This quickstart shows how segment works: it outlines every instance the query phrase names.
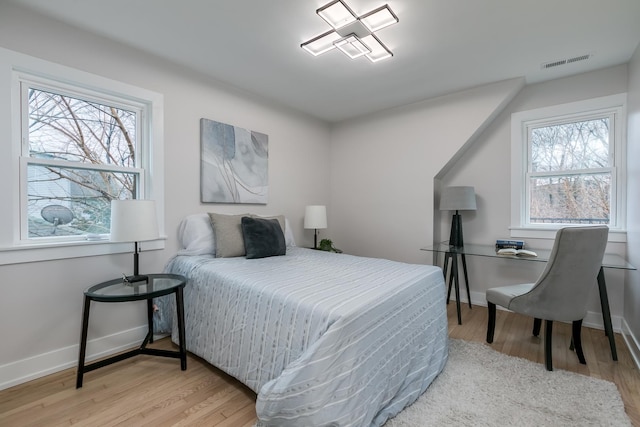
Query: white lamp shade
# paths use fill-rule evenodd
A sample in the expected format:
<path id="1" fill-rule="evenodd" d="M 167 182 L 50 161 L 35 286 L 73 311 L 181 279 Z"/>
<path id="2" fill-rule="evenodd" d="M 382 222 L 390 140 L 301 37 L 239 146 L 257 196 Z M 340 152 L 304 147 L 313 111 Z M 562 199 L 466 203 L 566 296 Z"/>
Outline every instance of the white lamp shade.
<path id="1" fill-rule="evenodd" d="M 305 229 L 327 229 L 327 223 L 326 206 L 320 205 L 312 205 L 306 207 L 305 211 L 304 226 Z"/>
<path id="2" fill-rule="evenodd" d="M 441 194 L 440 203 L 440 210 L 477 210 L 474 187 L 468 186 L 453 186 L 451 187 L 446 187 Z"/>
<path id="3" fill-rule="evenodd" d="M 110 241 L 129 242 L 133 242 L 153 240 L 159 238 L 159 233 L 155 200 L 112 200 L 111 205 L 111 214 L 110 237 Z"/>

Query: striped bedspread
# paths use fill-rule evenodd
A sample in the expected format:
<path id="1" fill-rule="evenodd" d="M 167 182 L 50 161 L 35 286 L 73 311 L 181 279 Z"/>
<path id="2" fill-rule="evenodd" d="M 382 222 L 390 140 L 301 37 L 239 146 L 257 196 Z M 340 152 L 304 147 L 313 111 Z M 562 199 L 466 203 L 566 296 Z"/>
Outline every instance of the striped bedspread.
<path id="1" fill-rule="evenodd" d="M 241 381 L 257 393 L 256 408 L 260 426 L 379 426 L 418 398 L 443 368 L 447 358 L 447 324 L 443 276 L 440 268 L 291 247 L 285 256 L 248 260 L 244 258 L 214 258 L 210 256 L 177 256 L 168 263 L 166 271 L 186 276 L 190 281 L 185 289 L 186 348 Z M 161 307 L 163 313 L 173 312 L 173 307 Z M 163 304 L 171 304 L 171 299 L 164 299 Z"/>

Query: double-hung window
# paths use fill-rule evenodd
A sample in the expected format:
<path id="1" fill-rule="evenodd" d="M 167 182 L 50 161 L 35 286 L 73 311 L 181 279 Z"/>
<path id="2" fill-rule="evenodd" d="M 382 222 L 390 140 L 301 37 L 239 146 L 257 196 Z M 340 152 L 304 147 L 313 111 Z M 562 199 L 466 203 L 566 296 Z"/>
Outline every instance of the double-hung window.
<path id="1" fill-rule="evenodd" d="M 562 226 L 585 224 L 606 224 L 614 233 L 623 231 L 625 224 L 625 205 L 624 110 L 625 98 L 622 94 L 608 97 L 517 113 L 512 116 L 512 200 L 512 235 L 523 237 L 546 237 L 545 232 L 551 232 Z"/>
<path id="2" fill-rule="evenodd" d="M 5 202 L 5 209 L 0 210 L 0 265 L 5 264 L 115 253 L 130 250 L 129 244 L 109 243 L 111 199 L 148 199 L 156 201 L 160 235 L 164 235 L 163 95 L 149 90 L 0 48 L 0 139 L 5 155 L 0 157 L 0 196 Z M 158 249 L 164 247 L 162 239 L 146 243 L 146 249 Z"/>
<path id="3" fill-rule="evenodd" d="M 74 240 L 91 238 L 96 239 L 109 234 L 111 200 L 144 198 L 143 136 L 141 123 L 144 119 L 144 105 L 91 91 L 59 86 L 21 78 L 20 85 L 22 112 L 21 198 L 22 217 L 21 240 Z"/>

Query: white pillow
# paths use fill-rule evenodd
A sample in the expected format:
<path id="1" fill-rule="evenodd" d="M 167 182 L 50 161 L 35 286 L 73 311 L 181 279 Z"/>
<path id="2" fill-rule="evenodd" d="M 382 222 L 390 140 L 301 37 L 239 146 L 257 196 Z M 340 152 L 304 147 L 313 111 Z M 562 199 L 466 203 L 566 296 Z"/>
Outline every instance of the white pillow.
<path id="1" fill-rule="evenodd" d="M 215 254 L 215 240 L 213 230 L 208 213 L 202 213 L 189 215 L 182 220 L 178 227 L 178 238 L 181 248 L 178 252 L 178 255 L 192 255 Z"/>
<path id="2" fill-rule="evenodd" d="M 285 229 L 284 231 L 285 243 L 287 247 L 293 246 L 297 246 L 296 245 L 293 233 L 288 218 L 285 217 Z"/>

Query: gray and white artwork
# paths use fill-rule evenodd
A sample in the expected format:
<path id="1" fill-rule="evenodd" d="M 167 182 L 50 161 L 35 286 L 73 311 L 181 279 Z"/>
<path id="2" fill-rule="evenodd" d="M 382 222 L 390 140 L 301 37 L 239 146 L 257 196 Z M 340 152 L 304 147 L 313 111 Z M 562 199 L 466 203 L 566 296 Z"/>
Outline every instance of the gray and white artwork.
<path id="1" fill-rule="evenodd" d="M 266 204 L 268 197 L 268 135 L 248 130 L 222 123 L 202 118 L 200 122 L 201 126 L 201 201 L 207 203 L 233 203 Z"/>

